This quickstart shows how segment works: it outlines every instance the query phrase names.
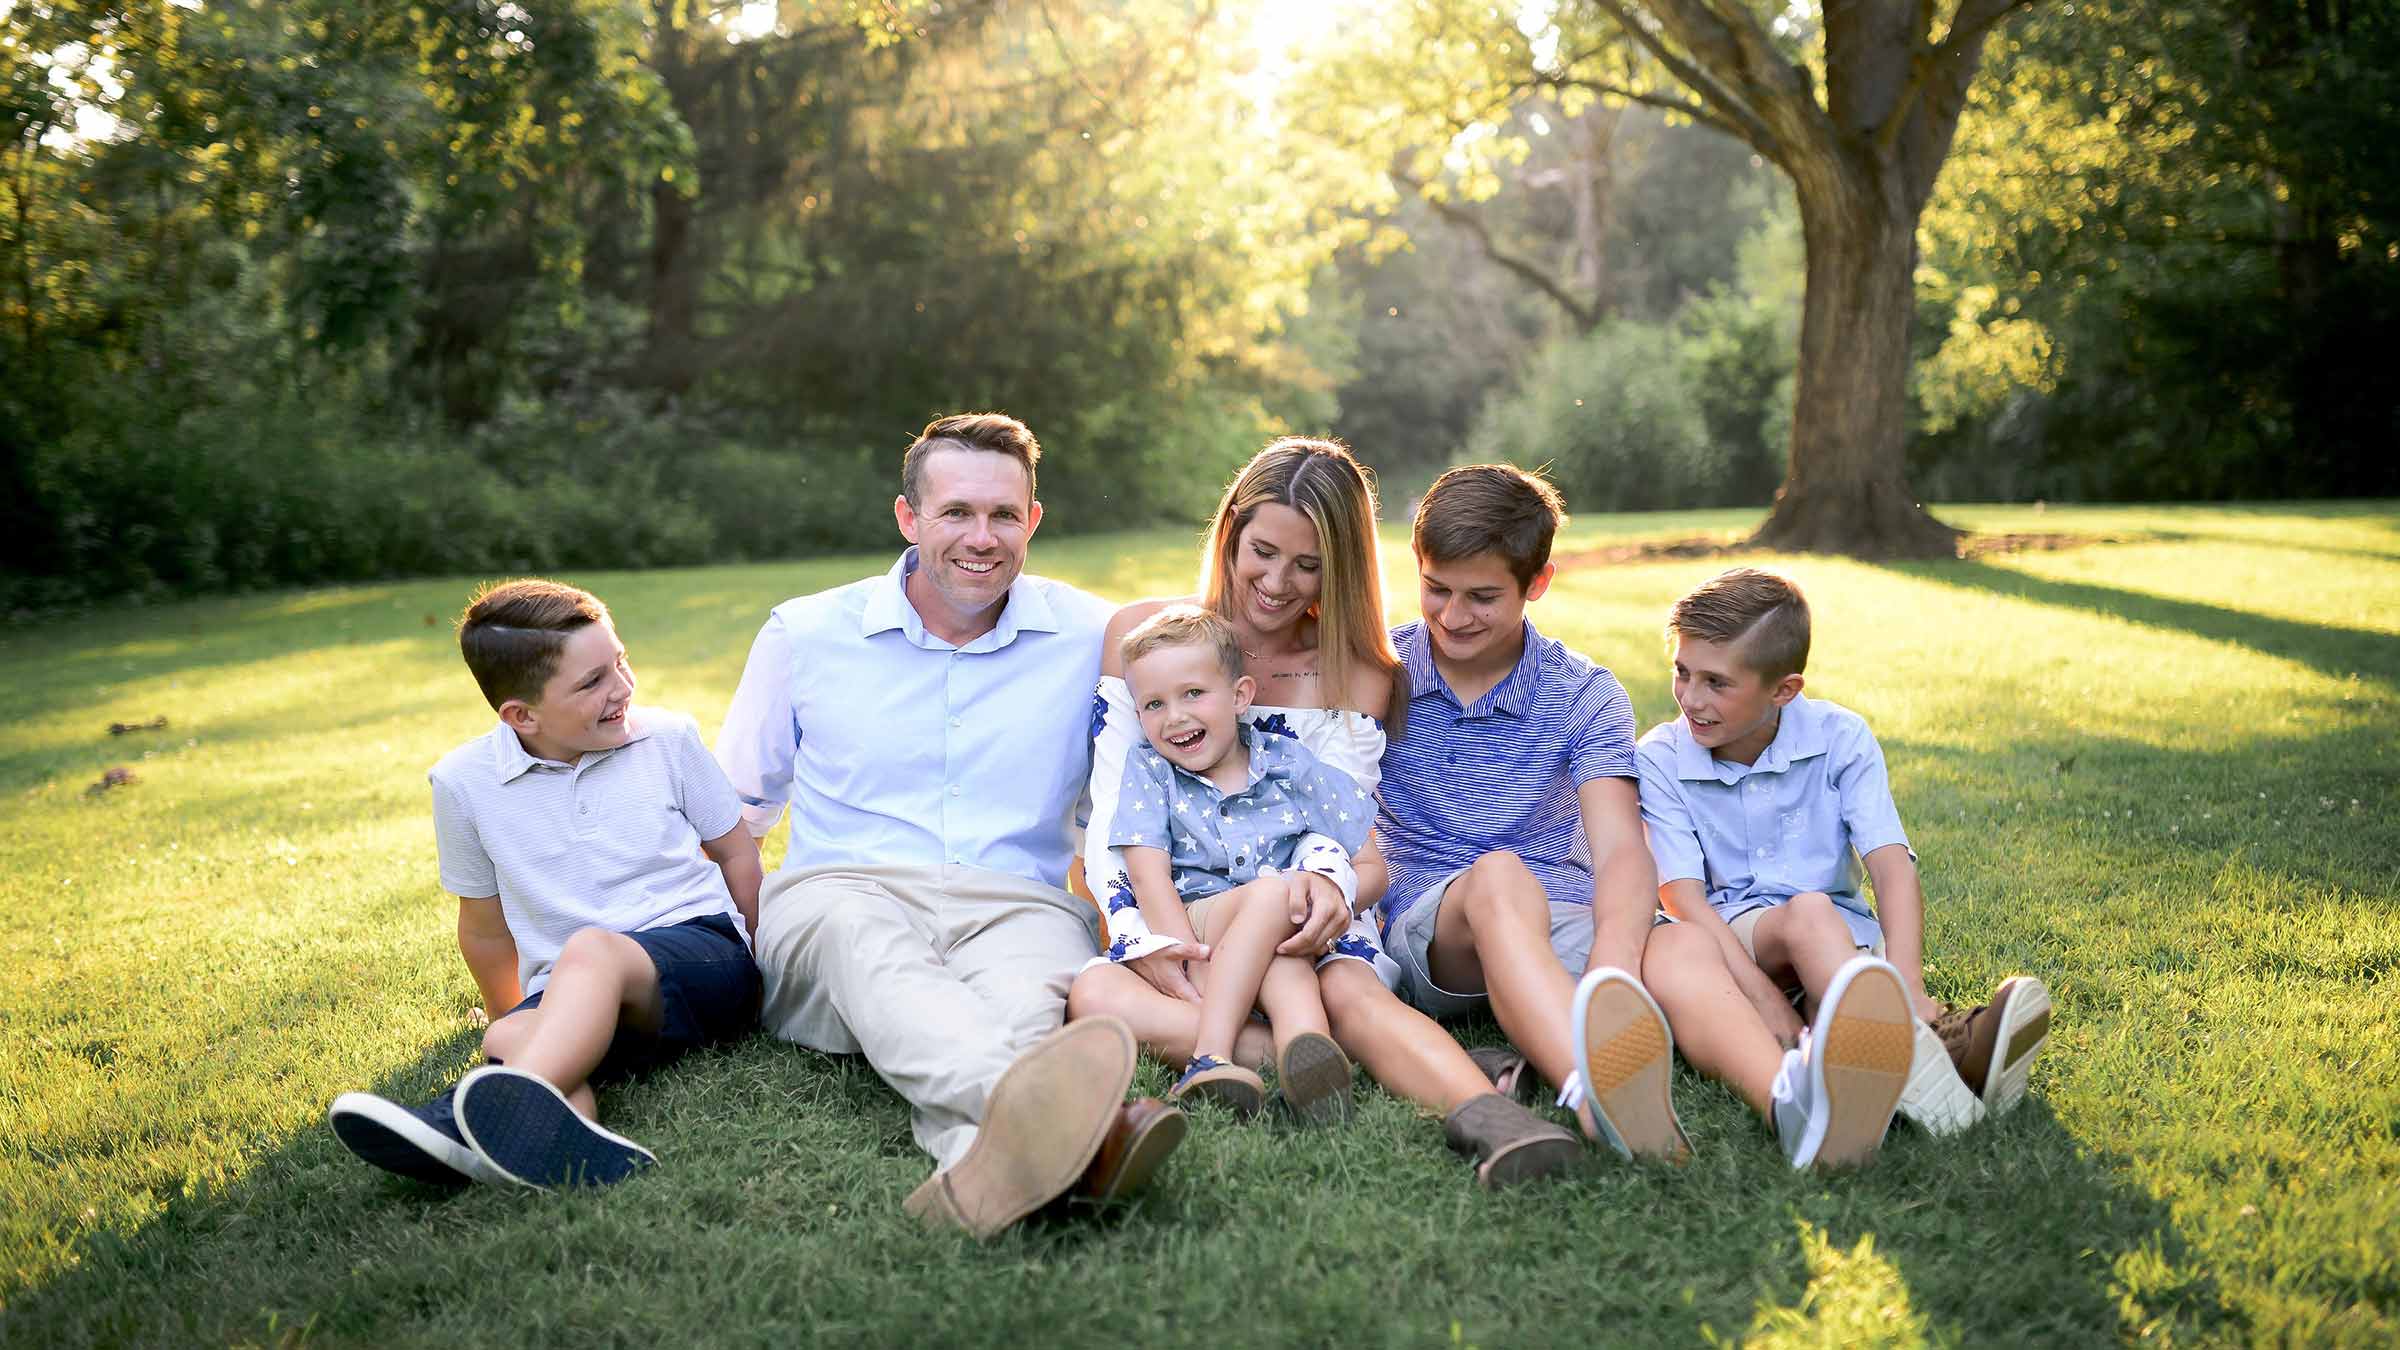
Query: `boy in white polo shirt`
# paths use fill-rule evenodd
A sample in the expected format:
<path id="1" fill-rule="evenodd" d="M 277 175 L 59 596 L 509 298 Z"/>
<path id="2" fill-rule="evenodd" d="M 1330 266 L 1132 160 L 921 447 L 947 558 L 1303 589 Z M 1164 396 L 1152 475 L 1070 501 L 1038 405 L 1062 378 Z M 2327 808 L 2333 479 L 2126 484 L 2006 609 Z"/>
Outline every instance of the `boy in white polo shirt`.
<path id="1" fill-rule="evenodd" d="M 1716 988 L 1712 1014 L 1674 1025 L 1677 1043 L 1695 1067 L 1731 1085 L 1774 1123 L 1787 1150 L 1817 1140 L 1819 1161 L 1864 1162 L 1878 1147 L 1894 1108 L 1936 1134 L 1956 1131 L 2019 1100 L 2050 1023 L 2050 1002 L 2041 980 L 2026 975 L 2005 980 L 1988 1004 L 1960 1011 L 1933 1002 L 1922 983 L 1923 903 L 1915 859 L 1891 796 L 1880 746 L 1858 714 L 1802 694 L 1812 628 L 1806 598 L 1790 579 L 1758 569 L 1736 567 L 1679 598 L 1669 616 L 1673 693 L 1681 715 L 1639 741 L 1640 804 L 1664 907 L 1696 938 L 1672 981 Z M 1826 1026 L 1805 1027 L 1792 1000 L 1827 1003 L 1862 953 L 1888 960 L 1903 997 L 1883 1014 L 1904 1031 L 1858 1041 L 1854 1053 L 1807 1053 L 1812 1034 L 1822 1047 Z M 1853 1108 L 1815 1114 L 1804 1134 L 1784 1129 L 1786 1116 L 1847 1085 Z M 1876 897 L 1872 912 L 1860 894 L 1861 863 Z"/>
<path id="2" fill-rule="evenodd" d="M 493 1017 L 483 1043 L 490 1062 L 424 1107 L 409 1108 L 367 1093 L 344 1093 L 329 1111 L 337 1136 L 363 1159 L 401 1175 L 438 1184 L 504 1180 L 535 1187 L 615 1182 L 656 1160 L 649 1151 L 598 1126 L 592 1086 L 660 1066 L 697 1047 L 738 1038 L 756 1025 L 762 983 L 748 946 L 762 876 L 757 848 L 741 826 L 741 803 L 689 716 L 633 706 L 634 678 L 605 606 L 586 591 L 540 579 L 488 586 L 473 599 L 458 625 L 462 654 L 500 722 L 431 769 L 441 884 L 460 899 L 459 947 Z"/>

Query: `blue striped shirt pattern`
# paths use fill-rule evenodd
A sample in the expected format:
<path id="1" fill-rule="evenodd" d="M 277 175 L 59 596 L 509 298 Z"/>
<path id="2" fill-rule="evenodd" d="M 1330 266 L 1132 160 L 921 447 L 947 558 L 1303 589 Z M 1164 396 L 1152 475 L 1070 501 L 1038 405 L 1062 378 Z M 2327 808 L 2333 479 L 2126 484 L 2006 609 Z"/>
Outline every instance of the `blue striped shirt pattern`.
<path id="1" fill-rule="evenodd" d="M 1590 904 L 1594 889 L 1589 845 L 1582 822 L 1578 790 L 1583 783 L 1606 777 L 1637 778 L 1634 712 L 1624 687 L 1608 670 L 1525 622 L 1523 651 L 1512 673 L 1470 707 L 1461 704 L 1437 669 L 1423 623 L 1398 625 L 1391 634 L 1407 675 L 1409 702 L 1402 735 L 1385 750 L 1377 830 L 1392 879 L 1379 908 L 1385 929 L 1435 886 L 1486 853 L 1507 848 L 1522 857 L 1554 902 Z"/>

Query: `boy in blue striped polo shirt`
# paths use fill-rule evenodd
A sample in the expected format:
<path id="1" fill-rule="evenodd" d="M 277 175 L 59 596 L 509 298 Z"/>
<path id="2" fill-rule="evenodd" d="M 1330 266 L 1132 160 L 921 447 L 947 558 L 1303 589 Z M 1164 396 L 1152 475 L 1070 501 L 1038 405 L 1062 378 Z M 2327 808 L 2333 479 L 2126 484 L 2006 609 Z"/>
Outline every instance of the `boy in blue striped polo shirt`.
<path id="1" fill-rule="evenodd" d="M 1671 1038 L 1666 1020 L 1639 978 L 1656 907 L 1654 871 L 1640 832 L 1632 708 L 1623 687 L 1607 670 L 1537 630 L 1524 615 L 1555 574 L 1548 554 L 1565 512 L 1548 482 L 1511 466 L 1473 465 L 1448 471 L 1425 493 L 1412 526 L 1424 619 L 1392 630 L 1407 677 L 1405 730 L 1385 752 L 1377 832 L 1388 877 L 1379 908 L 1386 948 L 1402 971 L 1401 997 L 1438 1019 L 1488 1005 L 1503 1031 L 1595 1136 L 1623 1155 L 1681 1161 L 1690 1151 L 1670 1098 Z M 1371 864 L 1362 868 L 1362 887 L 1376 885 Z"/>
<path id="2" fill-rule="evenodd" d="M 484 589 L 470 604 L 458 626 L 462 655 L 500 721 L 487 733 L 451 752 L 430 771 L 441 884 L 459 898 L 458 945 L 493 1017 L 483 1043 L 489 1063 L 425 1106 L 410 1108 L 368 1093 L 344 1093 L 328 1113 L 338 1138 L 367 1162 L 430 1183 L 507 1182 L 536 1187 L 615 1182 L 655 1160 L 648 1150 L 599 1126 L 592 1086 L 663 1065 L 690 1049 L 739 1037 L 756 1025 L 762 981 L 749 949 L 761 879 L 759 852 L 741 822 L 742 804 L 689 716 L 634 706 L 634 678 L 606 607 L 588 592 L 545 580 L 517 580 Z"/>

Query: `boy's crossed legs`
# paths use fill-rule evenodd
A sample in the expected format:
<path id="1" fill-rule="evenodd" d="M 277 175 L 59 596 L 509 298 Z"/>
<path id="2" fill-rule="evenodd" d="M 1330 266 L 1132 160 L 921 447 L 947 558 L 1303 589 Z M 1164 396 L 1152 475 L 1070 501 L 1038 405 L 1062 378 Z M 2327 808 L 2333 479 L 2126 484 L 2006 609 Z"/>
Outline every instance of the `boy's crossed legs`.
<path id="1" fill-rule="evenodd" d="M 330 1114 L 338 1136 L 365 1159 L 402 1174 L 437 1183 L 512 1181 L 535 1187 L 613 1182 L 656 1160 L 648 1150 L 597 1125 L 593 1084 L 616 1081 L 670 1062 L 692 1048 L 736 1038 L 755 1026 L 761 980 L 731 916 L 718 915 L 627 934 L 596 928 L 579 929 L 564 945 L 546 986 L 489 1026 L 483 1042 L 489 1066 L 475 1070 L 423 1108 L 406 1108 L 371 1094 L 349 1093 L 336 1100 Z"/>

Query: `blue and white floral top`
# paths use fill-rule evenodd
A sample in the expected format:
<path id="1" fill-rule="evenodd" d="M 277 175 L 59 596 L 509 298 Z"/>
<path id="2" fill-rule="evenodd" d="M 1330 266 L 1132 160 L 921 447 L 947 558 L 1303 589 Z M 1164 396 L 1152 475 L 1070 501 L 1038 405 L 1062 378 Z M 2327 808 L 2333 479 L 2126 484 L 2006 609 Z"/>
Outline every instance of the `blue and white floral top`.
<path id="1" fill-rule="evenodd" d="M 1093 696 L 1089 721 L 1093 738 L 1090 804 L 1082 863 L 1087 884 L 1106 916 L 1106 951 L 1097 961 L 1125 961 L 1172 946 L 1172 941 L 1151 932 L 1141 915 L 1117 850 L 1103 845 L 1112 838 L 1128 758 L 1135 749 L 1148 749 L 1124 679 L 1103 675 Z M 1285 737 L 1306 748 L 1322 765 L 1339 771 L 1373 802 L 1386 740 L 1381 722 L 1365 713 L 1350 710 L 1253 706 L 1243 717 L 1257 744 Z M 1371 914 L 1356 920 L 1323 961 L 1354 959 L 1368 962 L 1389 987 L 1397 981 L 1399 970 L 1380 951 Z"/>

